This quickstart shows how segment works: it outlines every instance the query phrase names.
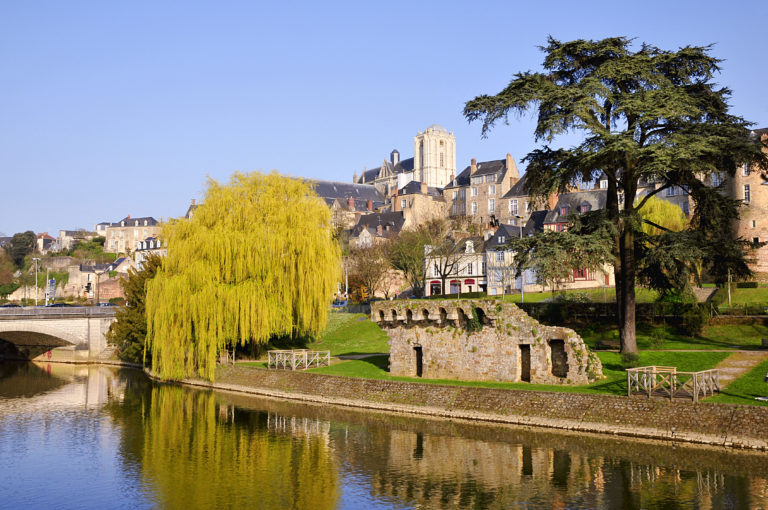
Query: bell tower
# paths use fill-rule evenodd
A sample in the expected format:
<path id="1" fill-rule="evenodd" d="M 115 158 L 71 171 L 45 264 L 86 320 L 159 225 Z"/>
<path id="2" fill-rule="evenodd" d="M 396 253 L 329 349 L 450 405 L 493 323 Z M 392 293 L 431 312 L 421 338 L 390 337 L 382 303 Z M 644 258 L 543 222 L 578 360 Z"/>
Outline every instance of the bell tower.
<path id="1" fill-rule="evenodd" d="M 453 132 L 449 132 L 443 127 L 434 123 L 423 132 L 419 132 L 414 139 L 414 180 L 426 183 L 428 186 L 442 188 L 449 184 L 452 175 L 456 175 L 456 158 L 455 137 Z"/>

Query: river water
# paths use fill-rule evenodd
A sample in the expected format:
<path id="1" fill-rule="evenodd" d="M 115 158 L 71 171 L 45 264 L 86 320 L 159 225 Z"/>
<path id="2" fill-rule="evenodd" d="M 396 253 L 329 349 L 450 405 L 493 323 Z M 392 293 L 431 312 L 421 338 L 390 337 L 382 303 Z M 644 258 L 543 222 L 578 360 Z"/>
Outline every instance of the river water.
<path id="1" fill-rule="evenodd" d="M 284 402 L 152 383 L 141 372 L 104 367 L 55 364 L 0 363 L 0 508 L 91 509 L 131 508 L 380 509 L 428 508 L 493 509 L 567 509 L 571 508 L 620 509 L 768 509 L 768 455 L 552 432 L 542 430 L 450 422 Z"/>

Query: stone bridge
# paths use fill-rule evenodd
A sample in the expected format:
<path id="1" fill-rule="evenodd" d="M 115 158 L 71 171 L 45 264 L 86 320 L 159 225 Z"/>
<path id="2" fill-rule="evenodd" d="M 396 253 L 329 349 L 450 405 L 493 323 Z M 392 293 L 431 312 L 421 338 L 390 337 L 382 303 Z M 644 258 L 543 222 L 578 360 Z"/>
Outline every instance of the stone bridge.
<path id="1" fill-rule="evenodd" d="M 0 359 L 32 359 L 56 361 L 83 361 L 101 359 L 107 349 L 107 341 L 105 335 L 114 319 L 115 309 L 107 307 L 27 307 L 25 308 L 0 308 Z"/>

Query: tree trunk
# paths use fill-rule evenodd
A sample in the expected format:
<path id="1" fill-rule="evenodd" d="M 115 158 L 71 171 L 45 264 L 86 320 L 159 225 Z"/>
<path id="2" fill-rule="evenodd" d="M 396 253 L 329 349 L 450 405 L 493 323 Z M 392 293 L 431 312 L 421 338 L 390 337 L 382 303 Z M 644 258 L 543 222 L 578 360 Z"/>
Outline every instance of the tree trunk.
<path id="1" fill-rule="evenodd" d="M 634 243 L 634 235 L 626 226 L 619 239 L 619 255 L 620 265 L 617 272 L 617 304 L 620 345 L 620 353 L 625 354 L 638 354 L 636 338 L 636 313 Z"/>

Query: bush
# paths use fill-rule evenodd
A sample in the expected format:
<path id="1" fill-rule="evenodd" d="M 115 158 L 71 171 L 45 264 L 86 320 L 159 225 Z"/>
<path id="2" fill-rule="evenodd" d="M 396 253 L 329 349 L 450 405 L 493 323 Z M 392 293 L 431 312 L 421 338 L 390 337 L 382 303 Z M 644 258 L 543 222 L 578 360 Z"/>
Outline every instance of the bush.
<path id="1" fill-rule="evenodd" d="M 581 292 L 573 292 L 569 293 L 558 294 L 553 300 L 553 302 L 558 303 L 591 303 L 592 301 L 589 296 L 585 293 Z"/>
<path id="2" fill-rule="evenodd" d="M 625 368 L 634 368 L 640 365 L 639 358 L 638 354 L 632 353 L 622 353 L 621 356 L 622 366 Z"/>
<path id="3" fill-rule="evenodd" d="M 663 331 L 656 329 L 652 332 L 650 341 L 651 345 L 654 349 L 660 349 L 664 347 L 666 341 L 665 336 Z"/>
<path id="4" fill-rule="evenodd" d="M 737 282 L 736 285 L 737 288 L 744 288 L 742 289 L 751 288 L 758 288 L 758 282 L 754 281 L 750 282 Z"/>
<path id="5" fill-rule="evenodd" d="M 688 336 L 693 337 L 699 336 L 702 332 L 707 323 L 709 315 L 705 307 L 699 306 L 691 306 L 682 316 L 681 330 Z"/>
<path id="6" fill-rule="evenodd" d="M 117 297 L 109 299 L 109 303 L 111 303 L 115 304 L 119 306 L 124 306 L 125 304 L 125 299 L 121 297 Z"/>
<path id="7" fill-rule="evenodd" d="M 728 291 L 727 287 L 720 287 L 711 298 L 710 301 L 714 306 L 719 306 L 727 301 Z"/>

